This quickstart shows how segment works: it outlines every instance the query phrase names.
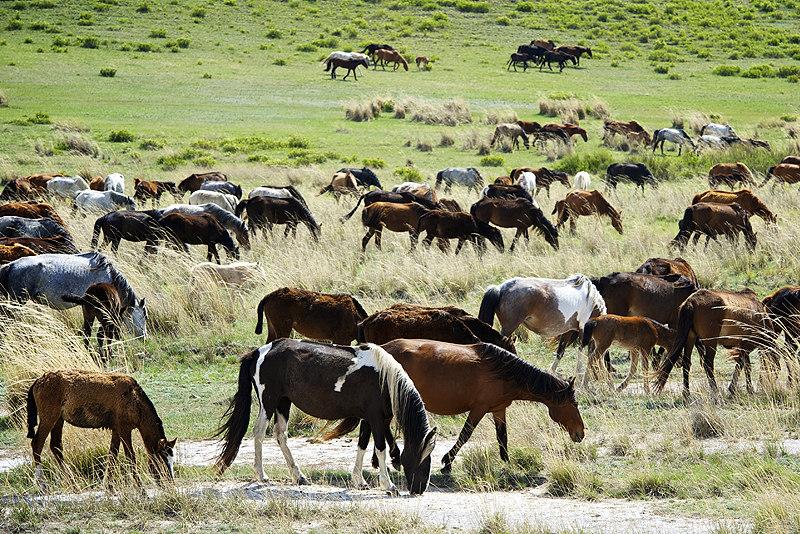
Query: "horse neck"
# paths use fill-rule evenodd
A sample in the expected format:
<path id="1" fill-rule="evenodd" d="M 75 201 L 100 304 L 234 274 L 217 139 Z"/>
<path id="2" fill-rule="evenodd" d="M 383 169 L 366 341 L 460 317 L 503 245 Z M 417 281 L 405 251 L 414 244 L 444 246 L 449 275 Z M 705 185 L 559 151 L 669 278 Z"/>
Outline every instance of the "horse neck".
<path id="1" fill-rule="evenodd" d="M 120 295 L 120 299 L 124 308 L 131 307 L 135 305 L 138 300 L 133 289 L 124 277 L 114 267 L 109 265 L 109 267 L 112 283 Z"/>
<path id="2" fill-rule="evenodd" d="M 162 422 L 158 415 L 152 403 L 143 391 L 140 388 L 139 393 L 140 412 L 139 431 L 146 449 L 151 454 L 156 451 L 159 440 L 166 438 Z"/>

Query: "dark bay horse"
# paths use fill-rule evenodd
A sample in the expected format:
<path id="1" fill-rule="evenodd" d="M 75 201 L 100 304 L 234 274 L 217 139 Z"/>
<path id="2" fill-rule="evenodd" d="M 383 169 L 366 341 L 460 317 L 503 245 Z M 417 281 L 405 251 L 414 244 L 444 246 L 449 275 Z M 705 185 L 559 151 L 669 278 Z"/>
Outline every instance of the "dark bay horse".
<path id="1" fill-rule="evenodd" d="M 134 242 L 145 242 L 144 253 L 155 253 L 159 242 L 165 237 L 165 233 L 158 221 L 161 218 L 157 212 L 137 211 L 126 211 L 111 212 L 98 218 L 94 224 L 91 242 L 91 248 L 97 251 L 100 234 L 103 233 L 103 241 L 100 247 L 105 247 L 110 241 L 112 251 L 116 254 L 122 240 Z"/>
<path id="2" fill-rule="evenodd" d="M 519 237 L 524 236 L 528 239 L 527 229 L 533 227 L 540 232 L 553 249 L 558 250 L 558 231 L 535 204 L 522 198 L 513 199 L 493 198 L 484 198 L 471 206 L 470 213 L 477 220 L 505 228 L 516 228 L 517 231 L 509 249 L 512 253 Z"/>
<path id="3" fill-rule="evenodd" d="M 483 254 L 486 249 L 485 239 L 488 239 L 501 253 L 505 250 L 502 235 L 499 230 L 484 222 L 476 219 L 468 213 L 446 211 L 448 210 L 431 210 L 420 216 L 417 229 L 418 234 L 426 231 L 426 236 L 422 243 L 428 248 L 436 237 L 440 250 L 447 253 L 450 248 L 450 239 L 457 239 L 458 241 L 455 251 L 456 256 L 460 252 L 465 242 L 470 241 L 478 254 Z"/>
<path id="4" fill-rule="evenodd" d="M 395 496 L 399 493 L 389 477 L 386 459 L 386 442 L 390 422 L 395 417 L 404 437 L 404 447 L 400 459 L 411 494 L 422 494 L 427 487 L 430 475 L 430 455 L 436 442 L 436 428 L 429 428 L 424 404 L 412 381 L 400 365 L 380 346 L 369 344 L 352 347 L 283 339 L 265 345 L 245 356 L 240 363 L 237 392 L 224 416 L 225 420 L 216 435 L 224 435 L 224 447 L 216 463 L 221 474 L 235 459 L 249 424 L 252 388 L 257 394 L 259 413 L 253 431 L 255 446 L 255 469 L 259 480 L 263 481 L 262 446 L 268 420 L 275 416 L 274 434 L 296 483 L 307 484 L 307 480 L 295 462 L 287 444 L 287 427 L 292 403 L 309 416 L 330 420 L 343 420 L 325 438 L 332 438 L 353 431 L 361 422 L 361 433 L 365 438 L 359 438 L 353 482 L 358 487 L 364 487 L 361 465 L 371 432 L 378 457 L 381 488 Z"/>
<path id="5" fill-rule="evenodd" d="M 220 264 L 220 257 L 216 247 L 217 243 L 222 245 L 228 256 L 239 260 L 239 250 L 230 235 L 217 220 L 214 216 L 205 213 L 195 214 L 187 214 L 176 212 L 164 216 L 157 222 L 163 229 L 168 239 L 180 250 L 189 253 L 187 245 L 207 245 L 207 261 L 211 261 L 213 257 Z"/>
<path id="6" fill-rule="evenodd" d="M 91 285 L 84 296 L 72 295 L 63 295 L 61 300 L 82 306 L 83 324 L 82 330 L 85 343 L 88 349 L 92 326 L 96 319 L 99 323 L 97 338 L 99 353 L 103 362 L 109 362 L 111 353 L 110 343 L 121 340 L 121 331 L 120 326 L 125 315 L 131 313 L 130 306 L 123 305 L 122 297 L 114 285 L 105 283 Z"/>
<path id="7" fill-rule="evenodd" d="M 311 211 L 301 202 L 294 197 L 280 198 L 256 196 L 242 201 L 236 206 L 236 216 L 240 216 L 245 211 L 249 220 L 249 230 L 254 235 L 259 228 L 266 239 L 266 231 L 272 232 L 273 224 L 286 225 L 283 237 L 287 237 L 290 231 L 295 239 L 297 234 L 297 226 L 300 222 L 307 227 L 313 240 L 317 243 L 321 234 L 321 225 L 317 223 Z"/>
<path id="8" fill-rule="evenodd" d="M 357 77 L 356 70 L 359 66 L 363 66 L 366 70 L 369 66 L 369 63 L 367 59 L 347 59 L 335 57 L 329 57 L 324 63 L 326 67 L 325 72 L 330 71 L 331 75 L 331 79 L 336 79 L 336 68 L 343 68 L 348 70 L 347 74 L 341 79 L 345 80 L 352 73 L 357 82 Z"/>

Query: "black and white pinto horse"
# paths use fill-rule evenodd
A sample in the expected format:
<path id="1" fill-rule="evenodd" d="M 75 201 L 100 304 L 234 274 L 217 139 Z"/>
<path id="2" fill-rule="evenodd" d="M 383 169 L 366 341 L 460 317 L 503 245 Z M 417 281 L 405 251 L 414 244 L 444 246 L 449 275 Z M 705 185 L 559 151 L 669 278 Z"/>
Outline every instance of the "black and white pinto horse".
<path id="1" fill-rule="evenodd" d="M 295 462 L 287 444 L 287 426 L 292 403 L 306 414 L 325 420 L 342 420 L 330 435 L 342 435 L 362 424 L 352 481 L 356 487 L 365 487 L 361 466 L 371 431 L 379 463 L 380 488 L 395 496 L 399 493 L 389 477 L 386 459 L 387 439 L 390 421 L 395 417 L 404 435 L 403 450 L 400 459 L 411 494 L 422 494 L 428 486 L 431 464 L 430 455 L 435 445 L 436 429 L 430 428 L 422 399 L 406 372 L 390 355 L 377 345 L 341 346 L 289 339 L 282 339 L 267 344 L 243 357 L 240 366 L 237 391 L 231 402 L 217 435 L 223 435 L 223 449 L 216 462 L 220 474 L 234 461 L 247 430 L 250 416 L 251 388 L 255 389 L 259 405 L 259 413 L 253 429 L 255 449 L 254 467 L 259 480 L 263 482 L 262 445 L 269 419 L 274 418 L 274 433 L 295 482 L 307 485 L 307 480 Z"/>
<path id="2" fill-rule="evenodd" d="M 72 239 L 68 231 L 55 220 L 48 218 L 33 219 L 16 216 L 2 216 L 0 219 L 0 237 L 10 237 L 43 238 L 63 236 Z"/>
<path id="3" fill-rule="evenodd" d="M 687 144 L 694 150 L 696 148 L 695 144 L 687 133 L 682 128 L 666 128 L 655 130 L 653 137 L 652 149 L 654 154 L 659 145 L 660 145 L 662 155 L 664 155 L 664 145 L 667 141 L 678 145 L 678 155 L 681 155 L 682 147 Z"/>
<path id="4" fill-rule="evenodd" d="M 121 298 L 123 307 L 129 310 L 134 334 L 138 337 L 145 337 L 147 313 L 144 298 L 139 299 L 125 277 L 104 255 L 97 252 L 89 252 L 80 254 L 43 254 L 19 259 L 0 268 L 0 295 L 19 303 L 23 303 L 32 300 L 46 304 L 52 308 L 62 310 L 74 307 L 78 304 L 62 300 L 64 295 L 84 296 L 90 286 L 102 283 L 111 284 L 116 288 Z"/>
<path id="5" fill-rule="evenodd" d="M 438 189 L 444 182 L 444 190 L 446 193 L 450 191 L 453 185 L 462 185 L 476 192 L 480 192 L 485 183 L 484 179 L 476 168 L 447 168 L 438 172 L 436 176 L 435 188 Z"/>
<path id="6" fill-rule="evenodd" d="M 645 185 L 650 184 L 654 189 L 657 184 L 654 176 L 644 163 L 615 163 L 608 167 L 605 179 L 606 189 L 612 189 L 616 191 L 617 184 L 622 181 L 628 181 L 634 184 L 642 190 L 643 195 L 645 191 Z"/>
<path id="7" fill-rule="evenodd" d="M 361 168 L 343 168 L 336 172 L 339 173 L 349 173 L 353 175 L 360 186 L 368 188 L 372 186 L 382 190 L 382 186 L 376 174 L 370 169 L 366 167 Z"/>

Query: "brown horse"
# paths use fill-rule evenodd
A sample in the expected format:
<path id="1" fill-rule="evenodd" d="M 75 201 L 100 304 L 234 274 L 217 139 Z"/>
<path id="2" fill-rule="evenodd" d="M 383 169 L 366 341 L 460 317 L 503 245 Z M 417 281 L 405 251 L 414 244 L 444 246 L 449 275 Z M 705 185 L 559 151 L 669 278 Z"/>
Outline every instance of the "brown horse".
<path id="1" fill-rule="evenodd" d="M 417 56 L 415 60 L 418 70 L 427 70 L 429 69 L 430 59 L 426 56 Z"/>
<path id="2" fill-rule="evenodd" d="M 83 324 L 82 331 L 85 343 L 88 349 L 93 324 L 96 319 L 100 323 L 96 336 L 101 360 L 106 363 L 110 361 L 111 352 L 110 343 L 121 340 L 121 329 L 122 319 L 128 312 L 124 307 L 119 293 L 114 285 L 102 283 L 89 286 L 84 296 L 70 295 L 62 295 L 62 300 L 82 306 L 83 318 Z"/>
<path id="3" fill-rule="evenodd" d="M 650 258 L 644 262 L 641 266 L 636 269 L 635 273 L 655 275 L 661 276 L 675 274 L 681 275 L 687 278 L 694 286 L 699 287 L 696 275 L 692 267 L 685 259 L 679 257 L 671 260 L 662 258 Z"/>
<path id="4" fill-rule="evenodd" d="M 351 195 L 358 196 L 359 191 L 358 187 L 358 183 L 354 175 L 349 172 L 337 172 L 334 175 L 329 185 L 325 186 L 318 194 L 318 196 L 330 192 L 333 194 L 335 200 L 338 202 L 341 196 L 346 195 Z"/>
<path id="5" fill-rule="evenodd" d="M 217 263 L 221 263 L 216 244 L 222 245 L 229 257 L 239 260 L 239 249 L 234 243 L 230 235 L 214 216 L 205 213 L 189 214 L 175 212 L 167 215 L 156 222 L 166 231 L 168 238 L 176 248 L 189 254 L 188 245 L 206 245 L 208 249 L 207 256 L 207 261 L 211 261 L 213 256 Z"/>
<path id="6" fill-rule="evenodd" d="M 297 226 L 300 222 L 307 227 L 314 242 L 318 242 L 321 234 L 321 226 L 315 219 L 304 203 L 294 197 L 279 198 L 258 196 L 241 201 L 237 206 L 235 215 L 240 216 L 245 210 L 249 221 L 249 228 L 254 237 L 257 230 L 261 228 L 263 236 L 267 238 L 267 230 L 271 233 L 274 225 L 286 225 L 284 237 L 288 236 L 291 230 L 292 237 L 296 239 L 297 231 Z"/>
<path id="7" fill-rule="evenodd" d="M 493 183 L 496 185 L 513 185 L 513 182 L 510 176 L 500 176 L 495 179 Z"/>
<path id="8" fill-rule="evenodd" d="M 753 251 L 757 244 L 757 238 L 749 220 L 750 214 L 736 203 L 728 205 L 707 203 L 699 203 L 691 206 L 685 210 L 683 219 L 679 223 L 679 232 L 669 245 L 684 250 L 690 238 L 694 233 L 694 245 L 696 246 L 701 234 L 706 236 L 705 249 L 707 249 L 710 239 L 716 240 L 722 235 L 727 237 L 731 243 L 735 243 L 740 233 L 744 235 L 748 250 Z"/>
<path id="9" fill-rule="evenodd" d="M 70 237 L 66 235 L 55 236 L 43 238 L 13 237 L 0 237 L 0 244 L 5 246 L 22 245 L 32 250 L 37 254 L 59 253 L 68 254 L 78 254 L 79 251 Z"/>
<path id="10" fill-rule="evenodd" d="M 800 156 L 792 155 L 790 155 L 783 158 L 780 163 L 785 164 L 789 164 L 800 165 Z"/>
<path id="11" fill-rule="evenodd" d="M 326 72 L 330 71 L 331 75 L 331 79 L 336 79 L 336 69 L 341 67 L 346 69 L 348 71 L 342 80 L 345 80 L 352 73 L 357 82 L 357 77 L 356 70 L 359 66 L 363 66 L 367 70 L 369 66 L 369 62 L 367 58 L 348 59 L 337 57 L 329 57 L 324 62 Z"/>
<path id="12" fill-rule="evenodd" d="M 785 334 L 786 345 L 788 350 L 787 359 L 788 377 L 790 383 L 800 384 L 800 355 L 798 355 L 798 343 L 800 339 L 800 287 L 794 286 L 785 286 L 762 300 L 762 302 L 773 321 L 776 332 Z"/>
<path id="13" fill-rule="evenodd" d="M 692 200 L 692 204 L 697 204 L 702 202 L 729 205 L 736 203 L 743 209 L 751 215 L 755 215 L 761 217 L 766 223 L 777 223 L 777 218 L 774 213 L 770 211 L 766 204 L 748 189 L 730 192 L 717 190 L 709 190 L 696 195 Z"/>
<path id="14" fill-rule="evenodd" d="M 396 71 L 401 64 L 406 72 L 409 70 L 408 64 L 404 57 L 396 50 L 382 49 L 375 50 L 374 56 L 376 60 L 373 68 L 377 68 L 378 64 L 380 63 L 384 71 L 387 63 L 393 63 L 394 65 L 393 71 Z"/>
<path id="15" fill-rule="evenodd" d="M 364 208 L 362 212 L 362 223 L 368 229 L 362 241 L 362 251 L 366 251 L 366 247 L 374 234 L 376 248 L 381 251 L 382 247 L 381 241 L 383 228 L 394 232 L 404 233 L 409 232 L 411 242 L 411 250 L 415 249 L 418 239 L 418 229 L 420 217 L 430 210 L 415 202 L 408 204 L 398 204 L 387 202 L 376 202 Z"/>
<path id="16" fill-rule="evenodd" d="M 567 173 L 560 171 L 554 171 L 544 167 L 538 168 L 523 167 L 512 170 L 510 176 L 516 182 L 523 172 L 532 172 L 536 177 L 536 196 L 541 189 L 545 189 L 549 199 L 550 197 L 550 186 L 555 182 L 559 182 L 568 189 L 572 187 Z"/>
<path id="17" fill-rule="evenodd" d="M 490 343 L 516 354 L 516 350 L 512 339 L 504 336 L 482 321 L 463 310 L 452 306 L 436 307 L 429 307 L 411 304 L 399 303 L 377 312 L 358 323 L 357 341 L 383 344 L 395 339 L 410 338 L 428 339 L 460 344 Z"/>
<path id="18" fill-rule="evenodd" d="M 450 248 L 450 239 L 458 239 L 455 254 L 457 255 L 467 240 L 472 243 L 477 253 L 482 254 L 486 249 L 484 239 L 488 239 L 496 247 L 499 252 L 504 252 L 504 245 L 501 232 L 488 224 L 478 220 L 468 213 L 445 210 L 431 210 L 419 217 L 416 231 L 419 236 L 423 231 L 427 233 L 423 243 L 428 249 L 435 237 L 441 251 L 447 253 Z"/>
<path id="19" fill-rule="evenodd" d="M 555 51 L 567 54 L 573 56 L 577 59 L 577 63 L 579 66 L 581 56 L 585 54 L 590 58 L 592 58 L 592 51 L 590 48 L 582 46 L 559 46 L 554 49 Z"/>
<path id="20" fill-rule="evenodd" d="M 714 189 L 723 184 L 733 189 L 736 185 L 740 183 L 745 186 L 757 186 L 750 169 L 743 163 L 737 162 L 735 163 L 720 163 L 715 165 L 709 170 L 708 179 L 709 186 Z"/>
<path id="21" fill-rule="evenodd" d="M 134 199 L 144 206 L 148 198 L 154 208 L 165 192 L 170 192 L 177 201 L 182 197 L 182 193 L 174 182 L 155 181 L 140 180 L 139 178 L 135 178 L 134 183 Z"/>
<path id="22" fill-rule="evenodd" d="M 486 223 L 490 223 L 503 228 L 516 228 L 517 231 L 509 249 L 512 253 L 518 239 L 524 235 L 529 242 L 528 228 L 533 227 L 541 233 L 547 242 L 556 250 L 558 249 L 558 231 L 545 216 L 541 209 L 526 199 L 485 198 L 480 200 L 471 206 L 470 213 L 477 220 Z"/>
<path id="23" fill-rule="evenodd" d="M 535 39 L 530 42 L 530 46 L 537 46 L 545 49 L 546 50 L 555 50 L 556 46 L 553 40 L 547 40 Z"/>
<path id="24" fill-rule="evenodd" d="M 0 201 L 17 201 L 34 200 L 43 195 L 43 193 L 39 192 L 26 178 L 17 178 L 6 183 L 0 195 Z"/>
<path id="25" fill-rule="evenodd" d="M 650 146 L 652 142 L 651 135 L 636 121 L 617 121 L 605 119 L 603 129 L 604 129 L 603 142 L 609 144 L 615 135 L 620 135 L 624 137 L 630 142 L 636 142 Z"/>
<path id="26" fill-rule="evenodd" d="M 523 130 L 527 134 L 534 134 L 541 130 L 542 127 L 541 124 L 535 121 L 522 121 L 518 120 L 516 122 Z"/>
<path id="27" fill-rule="evenodd" d="M 89 182 L 89 189 L 96 191 L 105 191 L 105 177 L 101 176 L 94 176 Z"/>
<path id="28" fill-rule="evenodd" d="M 442 415 L 455 415 L 468 412 L 467 419 L 454 446 L 442 459 L 443 472 L 449 472 L 456 454 L 469 439 L 473 431 L 485 414 L 492 413 L 502 461 L 508 461 L 506 410 L 516 400 L 525 400 L 543 403 L 547 407 L 550 418 L 568 432 L 574 442 L 583 441 L 585 429 L 575 397 L 573 378 L 565 381 L 535 367 L 511 353 L 490 344 L 461 345 L 435 341 L 412 339 L 397 339 L 381 346 L 400 363 L 421 395 L 427 411 Z"/>
<path id="29" fill-rule="evenodd" d="M 588 359 L 588 369 L 599 369 L 599 358 L 615 343 L 630 351 L 631 362 L 629 372 L 627 376 L 616 390 L 622 392 L 636 373 L 638 361 L 641 357 L 644 370 L 644 388 L 646 393 L 650 394 L 649 361 L 649 356 L 654 347 L 659 346 L 671 351 L 675 341 L 676 331 L 669 328 L 663 324 L 645 317 L 630 317 L 611 314 L 606 314 L 594 318 L 587 322 L 582 333 L 581 347 L 588 347 L 592 341 L 594 345 Z M 608 375 L 610 385 L 611 376 Z M 587 371 L 585 378 L 589 375 Z"/>
<path id="30" fill-rule="evenodd" d="M 714 359 L 718 345 L 734 350 L 732 356 L 736 364 L 728 389 L 730 394 L 735 394 L 738 375 L 744 369 L 748 393 L 752 393 L 750 354 L 754 349 L 767 349 L 762 352 L 762 361 L 766 364 L 768 358 L 774 362 L 774 357 L 769 349 L 774 346 L 775 329 L 764 305 L 750 289 L 737 292 L 699 289 L 680 306 L 677 327 L 677 336 L 675 344 L 659 369 L 655 384 L 656 392 L 661 392 L 665 386 L 672 368 L 682 356 L 683 376 L 683 393 L 686 398 L 689 394 L 689 375 L 693 348 L 697 346 L 710 388 L 715 397 L 719 392 L 714 374 Z"/>
<path id="31" fill-rule="evenodd" d="M 369 315 L 353 296 L 346 294 L 327 294 L 295 288 L 284 287 L 274 291 L 263 298 L 258 305 L 255 333 L 260 335 L 263 330 L 264 317 L 266 317 L 268 332 L 267 343 L 280 338 L 289 338 L 293 329 L 312 339 L 327 341 L 341 345 L 349 345 L 356 337 L 358 323 Z"/>
<path id="32" fill-rule="evenodd" d="M 620 213 L 596 190 L 591 191 L 577 190 L 568 193 L 564 200 L 556 202 L 552 215 L 557 214 L 557 226 L 559 230 L 568 220 L 570 224 L 570 233 L 575 234 L 576 226 L 576 221 L 579 216 L 585 216 L 596 215 L 609 217 L 613 227 L 619 234 L 623 234 L 623 228 Z"/>
<path id="33" fill-rule="evenodd" d="M 775 183 L 773 183 L 773 188 L 776 183 L 787 184 L 794 184 L 800 182 L 800 164 L 781 163 L 781 164 L 769 168 L 765 179 L 761 186 L 765 185 L 770 179 L 775 178 Z"/>
<path id="34" fill-rule="evenodd" d="M 586 130 L 580 127 L 576 124 L 568 123 L 559 124 L 553 123 L 546 124 L 541 127 L 541 131 L 556 133 L 560 134 L 569 138 L 576 135 L 580 136 L 586 143 L 588 140 L 588 136 Z"/>
<path id="35" fill-rule="evenodd" d="M 192 174 L 180 182 L 177 187 L 179 192 L 184 193 L 191 193 L 198 190 L 205 181 L 227 181 L 227 177 L 224 173 L 213 171 L 214 172 L 200 173 L 196 173 Z"/>
<path id="36" fill-rule="evenodd" d="M 59 465 L 63 466 L 62 434 L 64 422 L 83 428 L 110 428 L 112 432 L 109 459 L 106 467 L 107 475 L 115 464 L 120 442 L 130 463 L 134 479 L 140 485 L 131 437 L 132 431 L 138 429 L 149 457 L 149 466 L 152 474 L 160 483 L 162 475 L 166 475 L 171 481 L 174 477 L 174 448 L 176 440 L 167 441 L 161 420 L 148 396 L 134 379 L 126 375 L 115 373 L 99 373 L 77 370 L 48 371 L 32 383 L 27 395 L 27 437 L 31 439 L 36 477 L 41 484 L 41 455 L 46 439 L 50 434 L 50 448 Z"/>
<path id="37" fill-rule="evenodd" d="M 42 202 L 28 201 L 26 202 L 13 202 L 0 205 L 0 216 L 16 216 L 34 219 L 41 218 L 51 218 L 62 226 L 66 228 L 66 224 L 52 205 Z"/>
<path id="38" fill-rule="evenodd" d="M 35 251 L 28 247 L 17 243 L 10 245 L 0 245 L 0 266 L 23 257 L 33 256 L 37 254 Z"/>

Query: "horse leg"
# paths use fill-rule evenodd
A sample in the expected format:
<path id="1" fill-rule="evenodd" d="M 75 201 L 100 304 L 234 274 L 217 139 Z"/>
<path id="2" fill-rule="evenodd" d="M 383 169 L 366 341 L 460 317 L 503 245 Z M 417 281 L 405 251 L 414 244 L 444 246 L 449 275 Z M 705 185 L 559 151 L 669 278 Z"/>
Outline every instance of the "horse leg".
<path id="1" fill-rule="evenodd" d="M 465 242 L 465 240 L 463 239 L 459 239 L 455 250 L 455 255 L 458 255 L 463 246 Z M 477 246 L 476 249 L 477 251 Z"/>
<path id="2" fill-rule="evenodd" d="M 493 412 L 493 416 L 496 432 L 496 436 L 498 441 L 501 460 L 507 462 L 509 461 L 508 448 L 508 443 L 506 419 L 506 410 L 504 407 L 503 409 Z"/>
<path id="3" fill-rule="evenodd" d="M 650 370 L 650 363 L 649 358 L 652 351 L 652 346 L 650 351 L 641 353 L 642 362 L 643 370 L 643 387 L 646 395 L 650 395 L 650 382 L 649 378 Z"/>
<path id="4" fill-rule="evenodd" d="M 464 425 L 455 444 L 447 454 L 443 457 L 442 462 L 443 463 L 442 472 L 449 473 L 452 467 L 452 462 L 460 449 L 469 439 L 480 420 L 484 416 L 486 412 L 482 410 L 477 410 L 473 409 L 469 413 Z"/>
<path id="5" fill-rule="evenodd" d="M 62 442 L 64 421 L 63 417 L 60 417 L 51 430 L 50 439 L 50 449 L 59 466 L 63 468 L 64 463 Z"/>
<path id="6" fill-rule="evenodd" d="M 389 425 L 385 424 L 372 424 L 374 443 L 379 465 L 379 481 L 382 489 L 392 496 L 399 496 L 399 492 L 389 476 L 388 468 L 386 462 L 386 451 L 385 428 Z"/>
<path id="7" fill-rule="evenodd" d="M 265 438 L 269 415 L 262 405 L 262 399 L 259 398 L 259 413 L 253 427 L 254 449 L 254 468 L 256 475 L 258 481 L 264 483 L 266 479 L 264 474 L 262 456 L 263 452 L 263 442 Z M 270 328 L 270 334 L 273 332 Z"/>
<path id="8" fill-rule="evenodd" d="M 132 443 L 131 429 L 124 429 L 120 434 L 123 450 L 130 464 L 131 471 L 134 481 L 137 486 L 141 487 L 141 480 L 138 474 L 135 454 Z"/>
<path id="9" fill-rule="evenodd" d="M 557 369 L 558 365 L 564 354 L 567 346 L 571 344 L 574 340 L 577 334 L 573 331 L 569 331 L 558 337 L 559 341 L 556 352 L 554 356 L 554 360 L 551 365 L 550 372 L 555 373 Z"/>
<path id="10" fill-rule="evenodd" d="M 208 245 L 207 261 L 211 262 L 212 254 L 218 264 L 221 264 L 220 255 L 219 257 L 218 251 L 215 244 L 214 245 L 213 243 Z"/>
<path id="11" fill-rule="evenodd" d="M 95 317 L 93 310 L 88 306 L 82 306 L 82 310 L 84 319 L 83 323 L 82 332 L 85 346 L 88 349 L 90 345 L 91 332 Z"/>
<path id="12" fill-rule="evenodd" d="M 570 230 L 570 234 L 575 236 L 576 232 L 577 223 L 576 221 L 576 217 L 571 214 L 569 216 Z"/>
<path id="13" fill-rule="evenodd" d="M 509 251 L 513 253 L 515 247 L 518 239 L 519 239 L 519 237 L 523 235 L 523 229 L 519 228 L 518 228 L 515 236 L 512 241 Z"/>
<path id="14" fill-rule="evenodd" d="M 418 234 L 415 230 L 411 230 L 410 233 L 411 249 L 412 253 L 416 248 L 418 241 Z"/>
<path id="15" fill-rule="evenodd" d="M 400 458 L 401 452 L 391 431 L 390 425 L 387 423 L 385 430 L 386 441 L 389 447 L 390 458 L 394 469 L 398 471 L 402 469 Z M 377 454 L 373 449 L 372 464 L 373 468 L 377 469 L 379 466 Z"/>
<path id="16" fill-rule="evenodd" d="M 31 442 L 35 471 L 35 478 L 40 487 L 44 487 L 44 483 L 42 475 L 41 458 L 42 451 L 46 440 L 51 431 L 59 419 L 61 418 L 60 409 L 58 411 L 57 418 L 50 416 L 48 419 L 39 406 L 39 424 L 34 437 Z"/>
<path id="17" fill-rule="evenodd" d="M 299 485 L 307 485 L 308 481 L 295 462 L 290 450 L 287 445 L 288 433 L 287 434 L 288 425 L 288 421 L 291 403 L 288 399 L 284 398 L 278 404 L 275 415 L 274 435 L 281 449 L 285 459 L 295 481 Z"/>
<path id="18" fill-rule="evenodd" d="M 368 489 L 368 486 L 363 476 L 363 458 L 370 440 L 371 430 L 369 423 L 365 420 L 361 420 L 358 441 L 358 446 L 355 464 L 351 476 L 351 482 L 353 486 L 358 489 Z"/>
<path id="19" fill-rule="evenodd" d="M 631 361 L 628 375 L 624 380 L 618 387 L 616 392 L 622 392 L 628 385 L 630 381 L 635 375 L 637 370 L 638 363 L 639 357 L 644 357 L 643 352 L 638 349 L 633 349 L 629 352 Z M 645 383 L 647 383 L 646 376 L 645 378 Z"/>
<path id="20" fill-rule="evenodd" d="M 703 368 L 707 376 L 707 378 L 714 400 L 718 399 L 718 388 L 714 374 L 714 360 L 716 352 L 716 346 L 707 346 L 702 357 L 702 362 Z M 736 363 L 738 367 L 740 364 Z"/>
<path id="21" fill-rule="evenodd" d="M 112 489 L 111 479 L 113 474 L 112 472 L 116 463 L 116 462 L 121 440 L 119 434 L 116 429 L 112 429 L 111 441 L 110 445 L 109 454 L 107 459 L 104 484 L 107 488 Z"/>
<path id="22" fill-rule="evenodd" d="M 375 243 L 377 250 L 381 251 L 382 249 L 382 228 L 375 231 Z"/>
<path id="23" fill-rule="evenodd" d="M 362 252 L 365 252 L 366 248 L 367 245 L 372 237 L 375 233 L 374 229 L 370 228 L 362 239 Z"/>

